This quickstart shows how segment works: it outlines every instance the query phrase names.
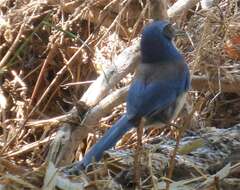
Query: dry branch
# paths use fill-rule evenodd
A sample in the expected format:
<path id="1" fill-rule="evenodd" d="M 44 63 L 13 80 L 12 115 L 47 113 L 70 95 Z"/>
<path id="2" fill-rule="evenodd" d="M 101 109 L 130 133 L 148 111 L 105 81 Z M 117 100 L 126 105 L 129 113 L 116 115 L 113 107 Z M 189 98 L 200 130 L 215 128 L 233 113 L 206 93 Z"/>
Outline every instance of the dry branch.
<path id="1" fill-rule="evenodd" d="M 75 151 L 81 142 L 86 136 L 88 132 L 92 131 L 97 124 L 100 119 L 105 116 L 116 106 L 125 101 L 125 98 L 127 94 L 129 86 L 127 86 L 115 91 L 99 102 L 98 104 L 88 111 L 81 124 L 82 127 L 76 127 L 71 130 L 71 126 L 66 124 L 60 128 L 55 139 L 52 144 L 50 151 L 48 155 L 48 160 L 52 161 L 59 166 L 63 166 L 67 164 L 70 164 L 73 159 L 74 155 L 73 155 Z M 69 121 L 69 118 L 64 118 L 68 121 Z M 77 110 L 75 110 L 75 114 L 77 114 Z M 61 153 L 62 155 L 58 154 Z M 61 142 L 64 141 L 64 143 Z"/>
<path id="2" fill-rule="evenodd" d="M 87 105 L 91 107 L 98 103 L 102 98 L 106 96 L 109 91 L 110 90 L 124 77 L 130 72 L 133 72 L 136 66 L 140 60 L 139 44 L 137 42 L 136 44 L 127 48 L 117 57 L 113 64 L 111 68 L 101 74 L 97 79 L 88 89 L 84 94 L 81 99 L 80 101 L 84 102 Z"/>
<path id="3" fill-rule="evenodd" d="M 219 91 L 223 93 L 239 93 L 240 89 L 240 80 L 236 80 L 232 81 L 226 79 L 220 80 L 220 81 L 216 79 L 217 80 L 210 79 L 204 76 L 194 76 L 192 79 L 192 88 L 195 90 L 201 90 L 205 89 L 206 90 L 211 88 L 212 90 Z M 220 87 L 219 85 L 220 83 Z"/>
<path id="4" fill-rule="evenodd" d="M 167 12 L 169 17 L 172 18 L 172 17 L 176 17 L 183 13 L 183 12 L 188 10 L 189 9 L 190 9 L 196 5 L 199 1 L 200 0 L 179 0 L 169 8 Z"/>

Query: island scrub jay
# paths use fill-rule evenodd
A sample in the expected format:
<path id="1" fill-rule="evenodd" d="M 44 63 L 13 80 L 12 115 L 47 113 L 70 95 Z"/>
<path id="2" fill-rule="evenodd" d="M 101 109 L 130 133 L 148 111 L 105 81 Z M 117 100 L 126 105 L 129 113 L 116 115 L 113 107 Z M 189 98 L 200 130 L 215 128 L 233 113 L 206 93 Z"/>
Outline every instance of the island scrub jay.
<path id="1" fill-rule="evenodd" d="M 186 93 L 188 91 L 190 84 L 190 79 L 188 66 L 185 62 L 183 56 L 178 51 L 172 41 L 174 35 L 174 31 L 169 23 L 165 21 L 154 21 L 145 27 L 141 39 L 141 54 L 142 58 L 141 62 L 138 66 L 133 80 L 128 93 L 127 102 L 127 111 L 86 154 L 82 160 L 74 165 L 70 170 L 75 173 L 80 169 L 84 168 L 94 160 L 99 161 L 101 158 L 104 151 L 113 147 L 116 143 L 126 132 L 135 127 L 138 127 L 142 118 L 143 118 L 148 122 L 159 122 L 166 123 L 175 118 L 184 104 Z"/>

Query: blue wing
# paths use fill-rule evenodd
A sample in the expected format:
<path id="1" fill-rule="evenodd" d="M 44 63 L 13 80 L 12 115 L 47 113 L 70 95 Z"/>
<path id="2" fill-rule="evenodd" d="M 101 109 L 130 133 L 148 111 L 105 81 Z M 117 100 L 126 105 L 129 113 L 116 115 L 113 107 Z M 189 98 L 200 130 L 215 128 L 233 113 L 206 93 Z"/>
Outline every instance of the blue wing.
<path id="1" fill-rule="evenodd" d="M 185 93 L 188 89 L 190 84 L 189 79 L 189 72 L 186 64 L 183 65 L 182 69 L 171 69 L 173 73 L 168 73 L 168 77 L 164 74 L 161 76 L 156 77 L 150 81 L 146 82 L 149 77 L 151 78 L 151 76 L 143 77 L 136 77 L 131 86 L 128 94 L 127 103 L 127 115 L 130 120 L 143 117 L 151 117 L 155 113 L 159 113 L 175 103 L 177 98 L 183 93 Z M 160 116 L 161 118 L 161 113 Z"/>

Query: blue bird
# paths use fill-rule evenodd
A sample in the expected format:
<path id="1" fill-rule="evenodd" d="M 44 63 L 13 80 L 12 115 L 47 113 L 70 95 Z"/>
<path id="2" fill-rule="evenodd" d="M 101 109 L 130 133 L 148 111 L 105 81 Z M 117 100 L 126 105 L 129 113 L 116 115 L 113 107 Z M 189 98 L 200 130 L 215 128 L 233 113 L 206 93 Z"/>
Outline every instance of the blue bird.
<path id="1" fill-rule="evenodd" d="M 128 93 L 127 102 L 127 111 L 86 154 L 81 161 L 73 165 L 70 171 L 75 173 L 79 170 L 84 168 L 90 164 L 94 160 L 99 161 L 105 151 L 113 147 L 116 143 L 126 132 L 135 127 L 139 127 L 140 121 L 144 118 L 148 123 L 157 122 L 166 123 L 175 118 L 181 109 L 184 103 L 186 94 L 190 86 L 190 76 L 188 67 L 183 57 L 176 48 L 172 41 L 174 34 L 174 30 L 168 22 L 164 21 L 154 21 L 145 27 L 141 39 L 141 54 L 142 58 L 141 62 L 138 66 L 133 80 Z"/>

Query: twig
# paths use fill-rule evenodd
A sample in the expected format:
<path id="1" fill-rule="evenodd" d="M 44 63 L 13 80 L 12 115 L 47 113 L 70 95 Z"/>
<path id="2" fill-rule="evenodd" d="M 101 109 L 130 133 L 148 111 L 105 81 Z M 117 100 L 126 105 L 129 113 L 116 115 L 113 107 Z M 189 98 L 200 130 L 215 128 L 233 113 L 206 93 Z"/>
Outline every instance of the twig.
<path id="1" fill-rule="evenodd" d="M 52 60 L 54 56 L 57 49 L 57 43 L 55 42 L 56 43 L 52 43 L 50 47 L 50 50 L 47 57 L 44 62 L 44 64 L 43 64 L 40 72 L 35 86 L 34 85 L 34 89 L 30 100 L 30 107 L 35 101 L 36 95 L 38 92 L 38 90 L 43 80 L 43 76 L 46 71 L 46 69 L 49 63 L 53 61 Z"/>
<path id="2" fill-rule="evenodd" d="M 18 156 L 22 154 L 30 151 L 41 145 L 45 144 L 49 142 L 54 139 L 54 136 L 50 137 L 48 137 L 42 140 L 37 141 L 29 144 L 25 145 L 18 150 L 10 152 L 6 152 L 8 153 L 2 155 L 2 158 L 6 158 L 14 156 Z"/>
<path id="3" fill-rule="evenodd" d="M 123 6 L 120 12 L 119 12 L 117 16 L 112 23 L 108 28 L 104 35 L 99 40 L 96 45 L 97 47 L 99 44 L 106 36 L 113 27 L 114 25 L 115 27 L 115 25 L 121 17 L 121 16 L 128 6 L 132 1 L 133 0 L 128 0 L 124 6 L 124 8 Z"/>
<path id="4" fill-rule="evenodd" d="M 135 155 L 135 165 L 134 163 L 135 169 L 135 177 L 134 175 L 135 180 L 136 188 L 139 190 L 143 189 L 141 187 L 141 161 L 142 145 L 143 128 L 143 122 L 141 122 L 140 126 L 137 127 L 137 145 Z"/>
<path id="5" fill-rule="evenodd" d="M 16 37 L 16 38 L 11 46 L 8 51 L 2 59 L 0 63 L 0 69 L 2 69 L 5 65 L 7 61 L 12 54 L 15 50 L 20 42 L 21 42 L 20 38 L 21 38 L 24 31 L 25 26 L 25 22 L 23 22 L 20 28 L 17 36 Z"/>
<path id="6" fill-rule="evenodd" d="M 175 160 L 178 148 L 179 148 L 179 145 L 182 134 L 181 129 L 178 135 L 176 140 L 176 144 L 171 156 L 171 161 L 170 159 L 169 167 L 167 175 L 167 178 L 170 179 L 172 178 L 173 172 L 175 165 Z M 168 179 L 166 182 L 166 190 L 169 190 L 170 186 L 170 182 Z"/>

